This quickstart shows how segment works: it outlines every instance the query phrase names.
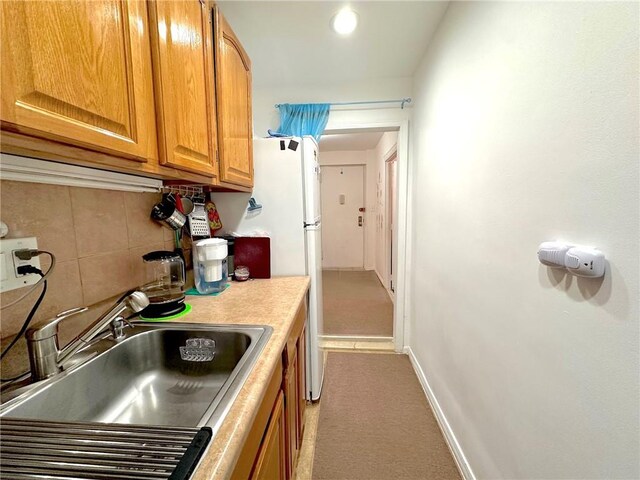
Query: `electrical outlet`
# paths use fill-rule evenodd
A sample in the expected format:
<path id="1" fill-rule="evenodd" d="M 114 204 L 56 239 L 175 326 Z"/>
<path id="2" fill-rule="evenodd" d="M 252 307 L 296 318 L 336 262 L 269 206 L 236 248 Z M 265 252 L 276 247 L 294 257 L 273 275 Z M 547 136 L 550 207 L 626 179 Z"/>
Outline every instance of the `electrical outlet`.
<path id="1" fill-rule="evenodd" d="M 21 260 L 15 254 L 16 251 L 24 249 L 37 249 L 37 239 L 33 237 L 9 239 L 0 239 L 0 292 L 8 291 L 34 284 L 41 278 L 36 274 L 19 274 L 17 268 L 26 265 L 31 265 L 36 268 L 40 269 L 40 261 L 38 257 L 34 257 L 29 260 Z"/>

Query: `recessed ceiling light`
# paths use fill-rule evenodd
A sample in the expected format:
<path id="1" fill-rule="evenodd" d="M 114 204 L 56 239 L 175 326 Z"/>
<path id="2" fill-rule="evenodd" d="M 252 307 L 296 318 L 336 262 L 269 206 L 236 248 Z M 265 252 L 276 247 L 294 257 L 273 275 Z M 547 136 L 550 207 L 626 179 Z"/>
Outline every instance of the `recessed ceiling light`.
<path id="1" fill-rule="evenodd" d="M 334 30 L 339 34 L 343 35 L 347 35 L 353 32 L 357 26 L 358 22 L 358 17 L 357 13 L 348 7 L 345 7 L 338 12 L 332 19 L 331 25 Z"/>

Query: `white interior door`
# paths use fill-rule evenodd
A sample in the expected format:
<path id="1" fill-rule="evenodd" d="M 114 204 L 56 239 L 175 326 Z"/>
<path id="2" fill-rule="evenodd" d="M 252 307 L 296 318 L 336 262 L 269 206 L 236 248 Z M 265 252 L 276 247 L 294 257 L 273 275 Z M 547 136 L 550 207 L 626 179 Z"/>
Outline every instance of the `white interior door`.
<path id="1" fill-rule="evenodd" d="M 364 269 L 364 212 L 359 209 L 364 209 L 365 203 L 364 194 L 365 170 L 363 165 L 338 166 L 334 165 L 323 165 L 321 189 L 322 195 L 322 219 L 323 227 L 322 232 L 323 268 L 341 268 Z"/>

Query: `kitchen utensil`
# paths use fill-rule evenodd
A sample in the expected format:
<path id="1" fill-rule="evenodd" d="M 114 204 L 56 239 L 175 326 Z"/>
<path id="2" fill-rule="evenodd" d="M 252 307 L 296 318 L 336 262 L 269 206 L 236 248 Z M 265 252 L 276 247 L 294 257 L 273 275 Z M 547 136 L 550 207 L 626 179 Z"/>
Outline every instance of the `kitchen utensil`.
<path id="1" fill-rule="evenodd" d="M 222 238 L 227 241 L 228 251 L 227 263 L 228 265 L 228 272 L 230 272 L 230 276 L 234 274 L 235 268 L 235 241 L 236 237 L 231 235 L 218 236 L 218 238 Z"/>
<path id="2" fill-rule="evenodd" d="M 154 205 L 151 212 L 151 218 L 165 226 L 173 230 L 180 230 L 185 224 L 187 219 L 185 215 L 179 211 L 175 202 L 175 198 L 171 194 L 163 196 L 162 201 Z"/>
<path id="3" fill-rule="evenodd" d="M 182 212 L 187 216 L 193 212 L 194 206 L 193 202 L 192 202 L 191 198 L 185 196 L 181 198 L 182 204 Z"/>
<path id="4" fill-rule="evenodd" d="M 189 233 L 192 239 L 199 238 L 206 238 L 210 237 L 210 230 L 206 211 L 204 201 L 200 202 L 200 199 L 193 198 L 193 211 L 188 215 L 189 225 Z"/>
<path id="5" fill-rule="evenodd" d="M 178 192 L 175 196 L 175 203 L 177 210 L 184 214 L 184 211 L 182 203 L 182 198 L 180 194 Z"/>

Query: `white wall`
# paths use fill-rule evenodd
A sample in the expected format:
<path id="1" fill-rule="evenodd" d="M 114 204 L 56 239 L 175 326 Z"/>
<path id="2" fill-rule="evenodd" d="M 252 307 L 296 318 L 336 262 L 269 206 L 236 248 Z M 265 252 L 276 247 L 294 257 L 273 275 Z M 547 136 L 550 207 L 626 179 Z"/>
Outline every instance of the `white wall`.
<path id="1" fill-rule="evenodd" d="M 254 87 L 253 94 L 253 105 L 254 135 L 258 137 L 266 137 L 268 128 L 275 129 L 279 128 L 279 111 L 273 106 L 278 103 L 307 103 L 363 101 L 396 99 L 411 96 L 412 84 L 412 78 L 393 78 L 337 84 L 302 85 L 295 87 L 288 86 L 279 88 L 273 87 Z M 351 118 L 353 117 L 353 107 L 346 112 L 342 106 L 333 107 L 330 116 L 330 123 Z M 383 121 L 387 121 L 391 118 L 405 118 L 400 113 L 388 114 L 389 109 L 379 109 L 383 111 L 378 117 Z M 364 112 L 364 116 L 368 120 L 375 117 L 369 112 Z M 393 105 L 394 110 L 398 110 L 397 105 Z"/>
<path id="2" fill-rule="evenodd" d="M 375 268 L 375 247 L 376 243 L 375 232 L 376 184 L 377 166 L 375 162 L 374 151 L 370 150 L 356 151 L 334 151 L 324 152 L 320 148 L 319 157 L 321 165 L 363 165 L 365 172 L 365 205 L 364 225 L 365 229 L 364 254 L 364 266 L 365 270 L 371 270 Z M 325 230 L 322 234 L 328 234 Z"/>
<path id="3" fill-rule="evenodd" d="M 477 478 L 600 479 L 639 478 L 639 193 L 638 3 L 510 2 L 452 2 L 414 78 L 413 169 L 411 308 L 411 347 Z M 540 242 L 559 238 L 602 248 L 610 262 L 603 282 L 564 276 L 538 264 L 535 249 Z"/>

